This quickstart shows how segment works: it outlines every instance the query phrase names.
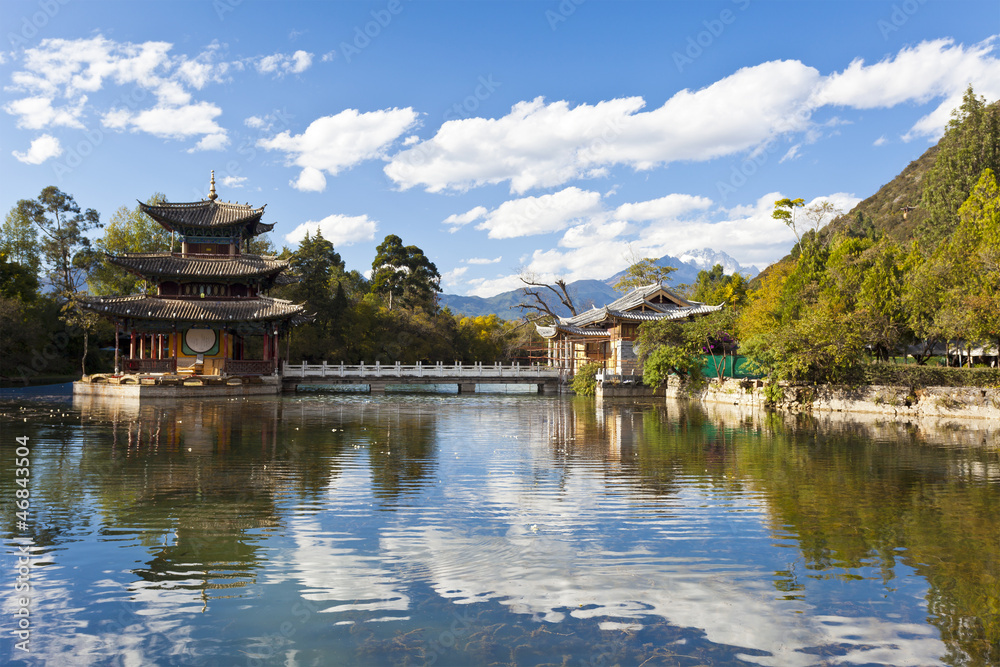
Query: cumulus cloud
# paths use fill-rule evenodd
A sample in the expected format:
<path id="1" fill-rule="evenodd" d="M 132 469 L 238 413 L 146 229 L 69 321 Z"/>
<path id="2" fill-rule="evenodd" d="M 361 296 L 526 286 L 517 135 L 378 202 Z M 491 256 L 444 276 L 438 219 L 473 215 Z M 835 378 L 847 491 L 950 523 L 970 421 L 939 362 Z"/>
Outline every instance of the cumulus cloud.
<path id="1" fill-rule="evenodd" d="M 17 127 L 25 129 L 42 129 L 52 126 L 62 126 L 80 129 L 85 128 L 80 120 L 87 98 L 84 94 L 74 104 L 54 107 L 52 98 L 40 96 L 31 96 L 12 101 L 4 106 L 4 110 L 9 114 L 17 116 Z"/>
<path id="2" fill-rule="evenodd" d="M 444 224 L 449 225 L 449 231 L 453 233 L 462 227 L 485 216 L 489 212 L 484 206 L 477 206 L 463 214 L 454 214 L 449 216 L 444 220 Z"/>
<path id="3" fill-rule="evenodd" d="M 1000 97 L 1000 66 L 995 55 L 996 38 L 970 46 L 957 45 L 947 39 L 922 42 L 870 66 L 857 59 L 840 72 L 825 75 L 798 60 L 772 61 L 741 69 L 700 90 L 680 90 L 658 108 L 646 111 L 642 97 L 628 97 L 572 106 L 566 101 L 547 102 L 542 98 L 519 102 L 502 118 L 465 118 L 444 122 L 433 137 L 410 146 L 394 155 L 384 172 L 402 189 L 421 187 L 430 192 L 461 191 L 489 184 L 509 183 L 511 193 L 522 194 L 532 189 L 562 186 L 571 180 L 605 176 L 614 165 L 644 170 L 681 161 L 701 161 L 759 149 L 783 135 L 803 135 L 786 159 L 794 159 L 801 146 L 817 140 L 822 133 L 812 117 L 816 110 L 829 107 L 864 109 L 943 100 L 935 110 L 918 121 L 903 138 L 940 135 L 968 82 L 989 99 Z"/>
<path id="4" fill-rule="evenodd" d="M 292 135 L 288 130 L 270 138 L 261 139 L 258 144 L 262 149 L 283 151 L 290 163 L 303 168 L 298 180 L 293 182 L 295 187 L 302 190 L 321 191 L 325 188 L 324 172 L 332 176 L 365 160 L 381 158 L 392 143 L 417 122 L 417 113 L 411 108 L 395 108 L 362 113 L 354 109 L 348 109 L 335 115 L 322 117 L 312 122 L 302 134 Z"/>
<path id="5" fill-rule="evenodd" d="M 525 270 L 548 282 L 560 277 L 570 282 L 585 279 L 603 279 L 628 265 L 629 257 L 635 254 L 646 257 L 680 256 L 687 252 L 707 247 L 726 252 L 745 265 L 765 266 L 784 256 L 795 241 L 795 233 L 782 222 L 772 218 L 774 202 L 784 197 L 779 191 L 763 195 L 753 204 L 708 212 L 712 202 L 700 198 L 681 195 L 619 206 L 611 215 L 599 215 L 567 229 L 555 248 L 538 248 L 522 261 Z M 468 280 L 469 294 L 486 297 L 519 287 L 517 274 L 505 274 L 493 278 Z M 842 212 L 848 211 L 861 200 L 849 193 L 834 193 L 808 201 L 807 208 L 827 200 Z M 800 209 L 798 229 L 800 234 L 811 225 Z M 632 212 L 631 222 L 618 217 L 623 212 Z M 647 213 L 658 209 L 664 214 L 659 217 Z M 666 206 L 664 200 L 674 202 L 674 206 Z M 829 215 L 820 222 L 829 223 Z M 684 207 L 675 204 L 687 201 Z"/>
<path id="6" fill-rule="evenodd" d="M 705 209 L 712 205 L 712 201 L 705 197 L 682 194 L 671 194 L 660 198 L 643 202 L 623 204 L 615 210 L 615 217 L 635 221 L 649 221 L 659 219 L 677 217 L 693 211 Z"/>
<path id="7" fill-rule="evenodd" d="M 373 240 L 378 225 L 377 221 L 369 219 L 367 215 L 349 216 L 338 214 L 332 214 L 319 221 L 308 221 L 299 225 L 284 237 L 290 243 L 297 244 L 301 242 L 307 233 L 314 236 L 317 232 L 321 232 L 323 237 L 337 246 L 351 245 L 358 242 Z"/>
<path id="8" fill-rule="evenodd" d="M 43 134 L 31 142 L 28 152 L 13 151 L 12 154 L 17 160 L 25 164 L 36 165 L 40 164 L 51 158 L 57 157 L 62 154 L 62 149 L 58 139 L 48 134 Z"/>
<path id="9" fill-rule="evenodd" d="M 997 37 L 969 46 L 955 44 L 952 39 L 940 39 L 922 42 L 915 46 L 903 48 L 894 56 L 870 65 L 859 59 L 852 62 L 843 72 L 835 73 L 826 78 L 816 91 L 810 103 L 816 106 L 838 105 L 861 109 L 890 107 L 905 103 L 926 103 L 937 98 L 943 100 L 933 111 L 922 118 L 903 136 L 907 140 L 921 135 L 935 140 L 941 136 L 953 109 L 959 106 L 966 87 L 971 83 L 976 91 L 991 100 L 1000 98 L 1000 62 L 995 56 Z"/>
<path id="10" fill-rule="evenodd" d="M 819 72 L 796 61 L 777 61 L 743 69 L 699 91 L 681 90 L 658 109 L 642 111 L 646 102 L 637 96 L 572 107 L 565 101 L 547 103 L 541 98 L 516 104 L 507 115 L 498 119 L 470 118 L 445 122 L 435 136 L 398 153 L 385 169 L 387 175 L 404 189 L 422 185 L 427 191 L 462 190 L 481 185 L 509 181 L 512 193 L 522 193 L 533 188 L 558 186 L 572 179 L 604 175 L 608 167 L 620 164 L 641 170 L 679 160 L 703 160 L 748 149 L 766 140 L 780 130 L 802 129 L 809 118 L 795 115 L 796 103 L 806 97 L 818 80 Z M 781 79 L 781 87 L 768 84 Z"/>
<path id="11" fill-rule="evenodd" d="M 485 215 L 485 220 L 475 228 L 487 231 L 490 238 L 501 239 L 543 234 L 562 230 L 574 222 L 602 212 L 600 193 L 570 187 L 555 193 L 536 197 L 530 196 L 505 202 Z"/>
<path id="12" fill-rule="evenodd" d="M 199 90 L 209 82 L 222 80 L 229 66 L 216 60 L 220 46 L 214 43 L 195 56 L 171 55 L 172 44 L 165 42 L 146 42 L 138 44 L 115 41 L 99 35 L 86 39 L 47 39 L 24 53 L 23 69 L 12 73 L 10 90 L 25 95 L 6 104 L 3 111 L 15 116 L 20 127 L 34 129 L 61 126 L 83 129 L 85 109 L 92 105 L 88 97 L 109 86 L 127 87 L 129 103 L 97 111 L 103 126 L 109 129 L 147 132 L 159 137 L 178 139 L 200 138 L 193 150 L 209 150 L 221 148 L 228 143 L 226 131 L 213 120 L 222 110 L 213 104 L 193 101 L 189 88 Z M 152 107 L 141 109 L 140 102 L 152 93 Z"/>
<path id="13" fill-rule="evenodd" d="M 247 177 L 229 176 L 225 176 L 221 179 L 221 183 L 225 186 L 235 188 L 242 188 L 244 184 L 248 179 Z"/>
<path id="14" fill-rule="evenodd" d="M 278 53 L 258 58 L 254 63 L 256 70 L 262 74 L 272 74 L 276 76 L 283 76 L 287 74 L 295 74 L 302 73 L 311 66 L 314 55 L 303 50 L 299 50 L 290 55 Z"/>
<path id="15" fill-rule="evenodd" d="M 643 250 L 643 255 L 661 256 L 667 254 L 678 256 L 682 253 L 704 247 L 723 251 L 738 259 L 741 264 L 765 266 L 783 257 L 795 242 L 794 232 L 781 221 L 773 219 L 774 202 L 784 197 L 779 191 L 762 195 L 753 205 L 726 210 L 714 220 L 702 219 L 687 221 L 670 221 L 648 226 L 640 234 L 637 243 Z M 827 200 L 843 213 L 849 210 L 861 200 L 849 193 L 834 193 L 811 200 L 806 206 L 811 206 Z M 803 231 L 808 223 L 800 210 L 795 214 L 799 220 L 799 233 Z"/>
<path id="16" fill-rule="evenodd" d="M 486 258 L 471 258 L 464 260 L 467 264 L 474 265 L 483 265 L 494 264 L 499 263 L 502 259 L 502 255 L 492 259 Z"/>
<path id="17" fill-rule="evenodd" d="M 442 274 L 441 281 L 443 285 L 455 286 L 460 283 L 460 278 L 468 271 L 469 267 L 467 266 L 459 266 Z"/>

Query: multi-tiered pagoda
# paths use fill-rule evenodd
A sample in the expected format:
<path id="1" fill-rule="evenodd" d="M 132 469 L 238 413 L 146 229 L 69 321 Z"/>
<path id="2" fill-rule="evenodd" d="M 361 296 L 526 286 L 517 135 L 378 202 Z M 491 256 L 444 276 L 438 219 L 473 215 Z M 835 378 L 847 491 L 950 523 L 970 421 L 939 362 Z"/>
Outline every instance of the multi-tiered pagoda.
<path id="1" fill-rule="evenodd" d="M 288 281 L 282 274 L 289 266 L 285 260 L 242 252 L 251 238 L 270 231 L 274 225 L 260 222 L 265 208 L 217 201 L 213 171 L 208 199 L 191 203 L 140 204 L 141 209 L 164 228 L 179 236 L 180 252 L 133 253 L 107 257 L 111 263 L 136 274 L 156 285 L 156 295 L 141 294 L 90 298 L 86 306 L 116 323 L 116 373 L 175 373 L 183 375 L 268 375 L 277 371 L 281 337 L 294 325 L 304 320 L 303 306 L 264 295 L 273 285 Z M 118 333 L 122 331 L 130 335 L 129 355 L 119 363 Z"/>

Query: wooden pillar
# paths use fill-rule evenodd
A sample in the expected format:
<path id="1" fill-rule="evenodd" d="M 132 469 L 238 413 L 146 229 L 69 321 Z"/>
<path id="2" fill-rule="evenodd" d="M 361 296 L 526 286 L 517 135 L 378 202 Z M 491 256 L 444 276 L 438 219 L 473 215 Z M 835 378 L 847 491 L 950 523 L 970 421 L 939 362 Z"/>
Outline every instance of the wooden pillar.
<path id="1" fill-rule="evenodd" d="M 224 329 L 219 332 L 222 337 L 222 348 L 223 352 L 222 355 L 223 359 L 229 358 L 229 337 L 225 329 Z"/>
<path id="2" fill-rule="evenodd" d="M 114 372 L 115 374 L 119 373 L 120 364 L 119 343 L 119 333 L 120 325 L 116 320 L 115 325 L 115 345 L 114 368 Z"/>
<path id="3" fill-rule="evenodd" d="M 264 336 L 263 345 L 263 360 L 269 360 L 270 334 L 265 332 Z"/>
<path id="4" fill-rule="evenodd" d="M 136 334 L 133 329 L 130 333 L 130 342 L 129 359 L 135 359 L 136 349 Z"/>

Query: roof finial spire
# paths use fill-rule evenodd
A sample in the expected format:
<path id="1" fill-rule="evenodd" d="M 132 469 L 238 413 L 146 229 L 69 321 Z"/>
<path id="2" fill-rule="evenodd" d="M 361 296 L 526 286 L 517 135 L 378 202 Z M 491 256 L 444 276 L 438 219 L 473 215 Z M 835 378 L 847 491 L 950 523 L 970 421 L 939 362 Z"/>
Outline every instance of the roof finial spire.
<path id="1" fill-rule="evenodd" d="M 218 196 L 215 189 L 215 185 L 214 170 L 212 170 L 211 175 L 211 180 L 210 191 L 208 197 L 209 201 L 214 201 Z"/>

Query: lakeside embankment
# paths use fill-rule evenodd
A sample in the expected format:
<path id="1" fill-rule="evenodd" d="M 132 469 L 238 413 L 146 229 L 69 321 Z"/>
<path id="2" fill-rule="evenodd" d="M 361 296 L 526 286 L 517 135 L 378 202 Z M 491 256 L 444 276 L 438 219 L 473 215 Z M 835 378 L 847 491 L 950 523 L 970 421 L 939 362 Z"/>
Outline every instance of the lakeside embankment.
<path id="1" fill-rule="evenodd" d="M 775 408 L 796 412 L 841 412 L 883 414 L 898 417 L 920 417 L 993 419 L 1000 420 L 1000 387 L 953 387 L 933 386 L 913 389 L 906 386 L 884 385 L 851 386 L 782 384 L 783 398 L 772 403 Z M 751 407 L 763 407 L 768 401 L 763 381 L 728 379 L 722 382 L 712 379 L 699 388 L 684 387 L 672 377 L 665 391 L 666 397 L 698 400 L 705 403 L 723 403 Z"/>

